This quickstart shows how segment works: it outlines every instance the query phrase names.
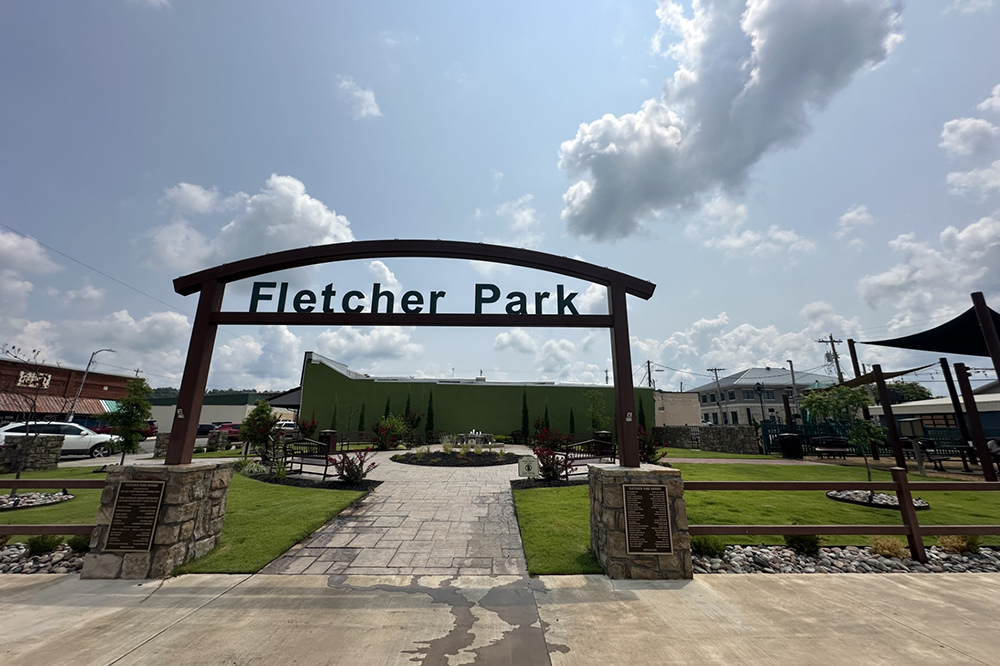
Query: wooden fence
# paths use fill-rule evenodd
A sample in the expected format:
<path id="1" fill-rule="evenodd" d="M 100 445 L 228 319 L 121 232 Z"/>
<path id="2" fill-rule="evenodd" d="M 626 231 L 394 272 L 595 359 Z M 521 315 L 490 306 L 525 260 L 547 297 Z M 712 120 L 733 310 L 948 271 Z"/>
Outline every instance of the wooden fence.
<path id="1" fill-rule="evenodd" d="M 0 488 L 19 490 L 24 489 L 68 489 L 72 488 L 81 489 L 102 489 L 107 485 L 104 479 L 91 480 L 77 479 L 0 479 Z M 0 535 L 17 535 L 21 534 L 38 535 L 48 535 L 91 534 L 97 524 L 60 524 L 50 525 L 28 524 L 0 524 Z"/>
<path id="2" fill-rule="evenodd" d="M 879 482 L 817 481 L 684 481 L 685 491 L 812 491 L 851 490 L 894 491 L 898 497 L 902 521 L 902 525 L 689 525 L 689 535 L 906 535 L 912 559 L 925 564 L 928 560 L 923 542 L 924 535 L 1000 535 L 1000 525 L 920 525 L 912 501 L 912 492 L 955 491 L 967 492 L 1000 491 L 1000 482 L 910 482 L 904 469 L 896 467 L 891 469 L 892 481 Z"/>

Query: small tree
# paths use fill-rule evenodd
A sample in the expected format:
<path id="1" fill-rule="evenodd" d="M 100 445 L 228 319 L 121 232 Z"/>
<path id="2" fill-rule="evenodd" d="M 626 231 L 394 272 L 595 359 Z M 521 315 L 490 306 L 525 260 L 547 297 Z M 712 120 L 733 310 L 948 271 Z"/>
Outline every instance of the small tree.
<path id="1" fill-rule="evenodd" d="M 124 465 L 126 454 L 133 454 L 141 451 L 141 442 L 144 438 L 142 431 L 151 415 L 151 407 L 148 398 L 150 388 L 144 378 L 135 378 L 126 381 L 126 396 L 118 400 L 115 410 L 106 414 L 104 419 L 112 426 L 112 430 L 116 438 L 108 442 L 111 447 L 122 454 L 120 464 Z"/>
<path id="2" fill-rule="evenodd" d="M 529 438 L 531 434 L 530 429 L 530 423 L 528 407 L 526 395 L 526 391 L 523 391 L 522 396 L 522 406 L 521 425 L 521 429 L 525 438 Z"/>
<path id="3" fill-rule="evenodd" d="M 568 431 L 570 435 L 575 434 L 575 420 L 574 411 L 571 406 L 569 413 L 569 429 Z"/>
<path id="4" fill-rule="evenodd" d="M 640 426 L 644 431 L 648 431 L 646 422 L 646 418 L 644 408 L 644 402 L 640 396 L 639 402 L 637 420 L 639 428 Z"/>
<path id="5" fill-rule="evenodd" d="M 358 431 L 366 431 L 365 416 L 365 402 L 363 401 L 361 406 L 360 411 L 358 422 Z"/>
<path id="6" fill-rule="evenodd" d="M 611 420 L 607 415 L 604 395 L 602 391 L 594 389 L 586 392 L 584 395 L 589 402 L 587 413 L 591 428 L 593 432 L 609 430 Z"/>
<path id="7" fill-rule="evenodd" d="M 434 418 L 434 414 L 433 391 L 431 391 L 429 396 L 425 426 L 425 431 L 429 433 L 435 429 Z"/>
<path id="8" fill-rule="evenodd" d="M 549 411 L 547 403 L 545 407 L 543 421 L 544 429 L 548 430 L 551 426 L 550 427 Z"/>
<path id="9" fill-rule="evenodd" d="M 309 421 L 303 420 L 299 422 L 299 429 L 302 436 L 308 439 L 312 439 L 315 434 L 319 424 L 315 418 L 315 410 L 313 410 L 312 416 Z"/>
<path id="10" fill-rule="evenodd" d="M 334 430 L 338 430 L 339 416 L 339 397 L 335 394 L 334 400 L 333 411 L 331 420 L 330 429 Z"/>
<path id="11" fill-rule="evenodd" d="M 929 399 L 933 398 L 932 392 L 922 385 L 916 382 L 911 382 L 899 380 L 893 382 L 887 383 L 887 389 L 894 391 L 903 397 L 904 402 Z"/>
<path id="12" fill-rule="evenodd" d="M 272 465 L 274 461 L 271 432 L 279 419 L 274 413 L 271 406 L 267 401 L 262 399 L 257 401 L 256 406 L 244 420 L 241 427 L 241 437 L 251 451 L 259 455 L 265 464 Z"/>
<path id="13" fill-rule="evenodd" d="M 372 441 L 375 448 L 383 451 L 393 449 L 400 443 L 407 433 L 407 428 L 405 422 L 399 417 L 392 415 L 386 417 L 382 417 L 374 429 Z"/>
<path id="14" fill-rule="evenodd" d="M 391 416 L 391 412 L 390 397 L 387 397 L 386 402 L 383 418 L 387 418 Z"/>

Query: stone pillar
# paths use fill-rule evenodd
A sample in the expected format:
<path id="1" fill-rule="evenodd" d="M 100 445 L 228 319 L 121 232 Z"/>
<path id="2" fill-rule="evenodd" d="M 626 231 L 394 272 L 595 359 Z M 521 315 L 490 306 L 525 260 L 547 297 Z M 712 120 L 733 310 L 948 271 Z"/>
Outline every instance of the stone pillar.
<path id="1" fill-rule="evenodd" d="M 640 468 L 629 468 L 608 464 L 596 464 L 589 467 L 589 485 L 591 505 L 591 548 L 606 574 L 612 579 L 689 579 L 693 576 L 687 518 L 680 471 L 656 465 L 642 464 Z M 627 548 L 623 484 L 633 484 L 665 486 L 667 490 L 671 543 L 671 552 L 664 554 L 630 554 Z"/>
<path id="2" fill-rule="evenodd" d="M 208 432 L 206 450 L 211 451 L 224 450 L 228 448 L 228 437 L 225 433 L 215 430 Z"/>
<path id="3" fill-rule="evenodd" d="M 99 578 L 158 579 L 167 577 L 175 567 L 207 554 L 216 544 L 224 523 L 227 495 L 233 472 L 233 462 L 200 462 L 184 465 L 134 465 L 109 467 L 106 486 L 103 492 L 89 553 L 85 556 L 81 578 Z M 125 552 L 104 550 L 119 487 L 123 481 L 165 481 L 165 491 L 157 516 L 151 549 L 147 552 Z"/>
<path id="4" fill-rule="evenodd" d="M 160 458 L 165 456 L 170 437 L 170 432 L 159 432 L 156 437 L 154 448 L 154 458 Z"/>
<path id="5" fill-rule="evenodd" d="M 56 469 L 59 461 L 64 440 L 64 435 L 36 435 L 30 436 L 8 434 L 0 448 L 0 470 L 14 470 L 19 458 L 21 471 L 36 471 Z"/>

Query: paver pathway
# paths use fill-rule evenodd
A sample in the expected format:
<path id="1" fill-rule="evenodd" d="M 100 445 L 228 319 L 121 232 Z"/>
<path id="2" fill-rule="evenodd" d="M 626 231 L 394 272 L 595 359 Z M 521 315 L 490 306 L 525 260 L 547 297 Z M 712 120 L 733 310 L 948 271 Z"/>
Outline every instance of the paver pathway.
<path id="1" fill-rule="evenodd" d="M 357 505 L 343 512 L 314 534 L 265 567 L 260 573 L 305 574 L 517 575 L 526 576 L 527 572 L 509 481 L 517 476 L 517 465 L 465 468 L 416 466 L 391 462 L 389 451 L 376 455 L 378 466 L 368 477 L 384 481 Z"/>

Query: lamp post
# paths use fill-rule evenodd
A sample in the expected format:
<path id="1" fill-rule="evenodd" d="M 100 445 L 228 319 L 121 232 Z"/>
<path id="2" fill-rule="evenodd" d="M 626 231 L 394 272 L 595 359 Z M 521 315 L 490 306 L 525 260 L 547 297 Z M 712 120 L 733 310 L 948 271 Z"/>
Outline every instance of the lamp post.
<path id="1" fill-rule="evenodd" d="M 108 352 L 115 353 L 115 350 L 108 348 L 107 348 L 94 351 L 91 356 L 86 367 L 83 377 L 70 406 L 67 412 L 66 420 L 71 422 L 75 415 L 75 407 L 81 393 L 90 369 L 96 355 L 102 352 Z"/>

